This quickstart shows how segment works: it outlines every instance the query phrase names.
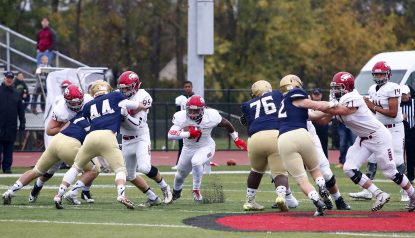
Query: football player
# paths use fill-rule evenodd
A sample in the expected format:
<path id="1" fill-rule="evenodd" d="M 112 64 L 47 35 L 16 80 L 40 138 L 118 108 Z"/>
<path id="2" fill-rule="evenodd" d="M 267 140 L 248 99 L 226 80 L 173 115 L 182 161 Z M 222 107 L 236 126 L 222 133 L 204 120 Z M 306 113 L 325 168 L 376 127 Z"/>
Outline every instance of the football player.
<path id="1" fill-rule="evenodd" d="M 307 119 L 313 119 L 316 113 L 308 110 L 311 109 L 321 111 L 335 106 L 334 102 L 316 101 L 309 100 L 307 93 L 302 88 L 302 82 L 299 77 L 292 75 L 287 75 L 280 80 L 280 91 L 284 94 L 284 98 L 281 103 L 278 113 L 278 117 L 280 121 L 280 127 L 278 141 L 278 146 L 284 167 L 295 179 L 302 190 L 316 206 L 316 211 L 313 216 L 323 216 L 326 209 L 325 203 L 320 199 L 319 195 L 325 200 L 329 199 L 329 193 L 325 185 L 326 182 L 320 170 L 314 142 L 312 135 L 307 130 Z M 319 188 L 319 194 L 314 188 L 309 181 L 304 166 L 310 173 Z"/>
<path id="2" fill-rule="evenodd" d="M 313 137 L 316 149 L 318 160 L 319 158 L 319 164 L 320 170 L 326 182 L 326 187 L 329 191 L 331 196 L 334 198 L 336 207 L 339 210 L 351 210 L 351 207 L 344 200 L 340 192 L 336 182 L 335 176 L 330 168 L 329 161 L 324 153 L 320 140 L 316 132 L 316 129 L 311 121 L 307 121 L 307 129 Z M 324 201 L 328 210 L 332 209 L 333 205 L 330 199 L 325 199 Z"/>
<path id="3" fill-rule="evenodd" d="M 275 185 L 277 198 L 276 203 L 281 211 L 288 211 L 288 207 L 294 207 L 298 206 L 298 202 L 292 194 L 288 186 L 288 173 L 283 167 L 276 142 L 279 134 L 279 123 L 277 115 L 280 104 L 284 96 L 278 91 L 273 91 L 270 82 L 263 80 L 259 80 L 252 85 L 251 90 L 252 99 L 246 102 L 241 105 L 242 115 L 240 120 L 242 124 L 247 126 L 249 135 L 247 148 L 251 166 L 251 170 L 247 180 L 247 190 L 246 201 L 242 208 L 247 211 L 254 210 L 263 210 L 264 206 L 258 204 L 255 200 L 256 193 L 262 178 L 268 167 L 271 171 L 271 175 Z"/>
<path id="4" fill-rule="evenodd" d="M 203 198 L 200 190 L 204 167 L 205 166 L 209 167 L 209 164 L 212 159 L 215 152 L 215 142 L 210 135 L 214 127 L 222 127 L 226 129 L 234 141 L 237 148 L 246 150 L 246 144 L 238 135 L 233 126 L 229 121 L 221 117 L 217 110 L 205 107 L 205 102 L 203 98 L 197 95 L 193 95 L 188 100 L 186 104 L 186 109 L 175 113 L 172 120 L 173 124 L 168 133 L 168 139 L 183 139 L 184 143 L 177 167 L 177 171 L 174 179 L 173 200 L 180 198 L 183 184 L 187 176 L 192 172 L 193 180 L 193 187 L 192 191 L 193 197 L 196 202 L 202 202 Z"/>
<path id="5" fill-rule="evenodd" d="M 60 161 L 62 161 L 68 164 L 73 164 L 76 155 L 84 139 L 89 128 L 89 122 L 85 119 L 80 111 L 83 104 L 84 98 L 83 93 L 79 87 L 71 84 L 65 91 L 64 96 L 65 105 L 59 104 L 54 110 L 54 115 L 47 128 L 48 133 L 55 134 L 52 138 L 49 145 L 38 161 L 33 169 L 25 172 L 3 195 L 4 204 L 10 204 L 15 192 L 16 192 L 35 179 L 44 174 L 55 164 Z M 87 163 L 83 173 L 78 182 L 85 184 L 91 184 L 92 182 L 97 176 L 99 172 L 99 165 L 96 160 Z M 63 114 L 66 115 L 66 118 L 71 118 L 66 126 L 54 126 L 57 118 L 62 118 Z M 72 204 L 79 205 L 80 203 L 76 198 L 76 193 L 72 193 L 67 198 Z M 69 107 L 71 111 L 64 110 Z M 74 114 L 76 115 L 69 116 L 69 114 Z"/>
<path id="6" fill-rule="evenodd" d="M 131 71 L 125 71 L 119 77 L 117 87 L 125 97 L 132 101 L 143 103 L 145 109 L 138 112 L 133 111 L 121 110 L 124 117 L 121 126 L 120 131 L 122 135 L 122 151 L 127 170 L 127 180 L 135 185 L 137 181 L 136 171 L 143 173 L 156 182 L 162 191 L 164 198 L 164 203 L 167 204 L 171 203 L 172 199 L 172 194 L 170 188 L 161 175 L 157 167 L 153 166 L 151 163 L 151 144 L 149 128 L 147 122 L 147 116 L 152 103 L 152 99 L 149 93 L 143 89 L 140 88 L 141 82 L 137 74 Z M 147 202 L 143 205 L 148 206 L 158 205 L 162 202 L 158 196 L 154 199 L 148 198 Z M 149 188 L 145 188 L 144 193 L 146 193 Z"/>
<path id="7" fill-rule="evenodd" d="M 46 128 L 50 127 L 48 123 L 53 123 L 55 127 L 59 126 L 62 127 L 66 122 L 71 119 L 63 115 L 67 115 L 73 116 L 76 114 L 70 113 L 72 111 L 69 107 L 62 107 L 64 96 L 65 89 L 70 85 L 72 85 L 71 81 L 67 80 L 63 80 L 60 86 L 61 88 L 61 94 L 56 97 L 52 105 L 45 114 L 45 118 L 44 120 L 45 124 L 44 143 L 46 150 L 50 141 L 53 137 L 59 131 L 50 131 Z M 29 195 L 29 202 L 32 203 L 36 202 L 38 196 L 42 188 L 44 183 L 48 181 L 60 167 L 63 162 L 59 161 L 54 165 L 45 173 L 39 177 L 37 179 Z M 92 99 L 92 98 L 84 95 L 84 103 Z M 58 110 L 55 109 L 57 105 L 60 105 Z M 61 114 L 63 117 L 56 116 Z M 70 111 L 69 113 L 65 113 L 65 111 Z M 51 122 L 53 119 L 55 122 Z M 56 122 L 58 121 L 61 123 Z"/>
<path id="8" fill-rule="evenodd" d="M 134 209 L 134 204 L 125 196 L 126 169 L 121 150 L 120 150 L 116 136 L 119 131 L 122 117 L 121 112 L 122 107 L 139 111 L 140 109 L 144 109 L 143 105 L 139 105 L 139 103 L 126 100 L 122 93 L 115 91 L 111 93 L 111 87 L 106 81 L 101 81 L 94 83 L 91 87 L 91 91 L 93 95 L 94 99 L 86 104 L 83 109 L 83 114 L 91 123 L 90 131 L 75 158 L 74 163 L 70 169 L 65 174 L 57 194 L 54 199 L 56 209 L 63 209 L 62 202 L 62 198 L 67 188 L 75 179 L 77 175 L 93 157 L 101 156 L 105 158 L 115 173 L 115 183 L 117 187 L 117 201 L 124 205 L 130 209 Z"/>
<path id="9" fill-rule="evenodd" d="M 396 168 L 394 151 L 393 150 L 392 135 L 388 129 L 375 117 L 368 107 L 363 98 L 354 88 L 354 78 L 349 72 L 340 72 L 334 75 L 331 85 L 331 93 L 333 98 L 339 100 L 337 107 L 326 110 L 325 112 L 335 115 L 343 123 L 358 137 L 355 142 L 349 149 L 346 156 L 346 161 L 343 168 L 345 174 L 356 184 L 372 193 L 376 200 L 372 207 L 372 211 L 379 211 L 390 199 L 390 195 L 378 188 L 365 174 L 361 173 L 359 169 L 363 163 L 367 162 L 370 155 L 374 154 L 375 160 L 385 177 L 390 179 L 406 191 L 411 200 L 407 208 L 409 212 L 415 210 L 415 192 L 413 187 L 404 173 L 398 171 Z M 375 111 L 379 109 L 375 108 Z"/>
<path id="10" fill-rule="evenodd" d="M 393 140 L 394 161 L 395 161 L 397 169 L 400 173 L 405 174 L 406 172 L 406 166 L 404 162 L 404 138 L 405 136 L 402 111 L 400 109 L 401 96 L 400 87 L 398 84 L 389 81 L 391 76 L 391 68 L 386 62 L 380 61 L 375 64 L 372 69 L 372 74 L 375 84 L 370 87 L 368 91 L 369 97 L 363 97 L 368 108 L 375 114 L 377 119 L 384 124 L 385 127 L 391 132 Z M 372 180 L 374 179 L 376 173 L 377 165 L 376 160 L 373 155 L 369 159 L 367 176 Z M 357 193 L 350 193 L 349 195 L 354 198 L 361 199 L 366 199 L 370 200 L 373 194 L 366 190 L 362 191 Z M 401 189 L 401 202 L 408 202 L 409 198 L 405 191 Z"/>

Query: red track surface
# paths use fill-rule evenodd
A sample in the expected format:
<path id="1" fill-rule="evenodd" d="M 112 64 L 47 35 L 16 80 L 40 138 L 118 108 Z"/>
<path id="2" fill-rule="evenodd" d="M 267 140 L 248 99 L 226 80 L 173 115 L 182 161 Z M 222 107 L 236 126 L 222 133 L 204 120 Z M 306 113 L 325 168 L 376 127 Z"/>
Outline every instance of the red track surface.
<path id="1" fill-rule="evenodd" d="M 217 151 L 214 157 L 213 162 L 217 163 L 220 165 L 226 165 L 226 161 L 230 159 L 235 159 L 238 165 L 249 165 L 249 160 L 246 151 Z M 14 155 L 13 167 L 29 167 L 34 165 L 41 155 L 41 152 L 15 152 Z M 152 151 L 152 163 L 157 166 L 158 165 L 167 165 L 172 166 L 176 163 L 177 153 L 176 151 L 169 152 L 157 151 Z M 338 163 L 339 152 L 336 150 L 329 150 L 329 157 L 330 163 L 334 164 Z"/>

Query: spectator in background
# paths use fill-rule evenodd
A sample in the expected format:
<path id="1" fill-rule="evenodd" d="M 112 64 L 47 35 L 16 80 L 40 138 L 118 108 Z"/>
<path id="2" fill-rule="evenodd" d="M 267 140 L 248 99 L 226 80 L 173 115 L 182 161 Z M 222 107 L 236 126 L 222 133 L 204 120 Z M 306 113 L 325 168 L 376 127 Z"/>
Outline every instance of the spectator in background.
<path id="1" fill-rule="evenodd" d="M 401 85 L 401 92 L 402 95 L 401 100 L 401 104 L 400 104 L 402 111 L 404 121 L 403 122 L 405 130 L 405 145 L 407 165 L 407 177 L 412 184 L 414 180 L 415 152 L 415 99 L 411 93 L 412 90 L 406 85 Z"/>
<path id="2" fill-rule="evenodd" d="M 53 57 L 53 52 L 52 52 L 55 47 L 56 43 L 56 35 L 53 29 L 49 27 L 49 22 L 48 18 L 44 17 L 41 21 L 42 28 L 37 34 L 37 63 L 39 66 L 42 62 L 41 61 L 41 57 L 44 55 L 48 57 L 49 64 L 50 62 L 51 64 Z"/>
<path id="3" fill-rule="evenodd" d="M 45 110 L 45 99 L 47 91 L 46 85 L 46 81 L 48 73 L 49 72 L 43 72 L 45 71 L 40 68 L 49 67 L 50 67 L 49 60 L 49 58 L 45 55 L 44 54 L 41 58 L 41 63 L 38 67 L 36 71 L 36 78 L 37 76 L 36 84 L 33 95 L 32 96 L 31 105 L 31 109 L 34 114 L 38 114 L 37 107 L 37 103 L 39 95 L 40 95 L 40 97 L 41 109 L 43 113 Z"/>
<path id="4" fill-rule="evenodd" d="M 4 72 L 4 81 L 0 87 L 0 159 L 3 172 L 8 174 L 12 173 L 11 169 L 13 160 L 13 151 L 14 143 L 16 139 L 18 127 L 17 126 L 17 118 L 19 118 L 19 130 L 24 132 L 25 128 L 25 119 L 24 108 L 21 99 L 20 94 L 14 89 L 13 85 L 14 77 L 14 73 L 10 71 Z"/>
<path id="5" fill-rule="evenodd" d="M 324 125 L 319 125 L 318 123 L 314 122 L 313 123 L 313 124 L 316 130 L 316 132 L 321 142 L 324 153 L 326 157 L 327 159 L 328 157 L 328 124 Z M 310 96 L 313 101 L 322 101 L 323 96 L 322 92 L 320 88 L 315 88 Z"/>
<path id="6" fill-rule="evenodd" d="M 190 81 L 185 81 L 183 84 L 183 88 L 184 92 L 175 99 L 176 108 L 176 112 L 179 111 L 184 110 L 186 109 L 186 105 L 188 98 L 189 98 L 193 95 L 194 95 L 192 82 Z M 181 153 L 183 145 L 183 140 L 181 139 L 179 140 L 178 141 L 179 147 L 178 154 L 176 162 L 176 165 L 172 167 L 173 170 L 177 169 L 177 164 L 179 160 Z"/>
<path id="7" fill-rule="evenodd" d="M 28 110 L 27 107 L 29 103 L 30 99 L 30 97 L 27 84 L 26 83 L 24 80 L 24 76 L 22 72 L 18 72 L 16 76 L 16 80 L 14 82 L 14 87 L 19 94 L 20 94 L 22 100 L 23 106 L 25 110 Z"/>

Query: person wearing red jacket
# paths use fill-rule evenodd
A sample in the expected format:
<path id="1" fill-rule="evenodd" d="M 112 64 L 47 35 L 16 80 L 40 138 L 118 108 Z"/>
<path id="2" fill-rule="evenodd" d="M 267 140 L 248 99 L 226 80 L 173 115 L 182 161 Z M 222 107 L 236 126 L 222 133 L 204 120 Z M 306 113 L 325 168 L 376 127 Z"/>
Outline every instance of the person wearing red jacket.
<path id="1" fill-rule="evenodd" d="M 37 34 L 37 65 L 38 65 L 42 64 L 40 60 L 43 55 L 45 55 L 49 58 L 48 62 L 51 63 L 53 58 L 53 52 L 52 52 L 55 47 L 56 43 L 56 34 L 53 29 L 49 27 L 49 22 L 48 18 L 44 17 L 41 21 L 42 28 Z"/>

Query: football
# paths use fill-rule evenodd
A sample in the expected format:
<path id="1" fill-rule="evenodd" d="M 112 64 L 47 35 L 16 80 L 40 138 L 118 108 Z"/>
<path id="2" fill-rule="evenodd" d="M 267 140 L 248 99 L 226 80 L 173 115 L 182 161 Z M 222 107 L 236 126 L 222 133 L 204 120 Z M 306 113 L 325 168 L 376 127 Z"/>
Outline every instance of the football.
<path id="1" fill-rule="evenodd" d="M 236 160 L 234 159 L 230 159 L 227 161 L 227 165 L 230 166 L 235 166 L 236 164 Z"/>

